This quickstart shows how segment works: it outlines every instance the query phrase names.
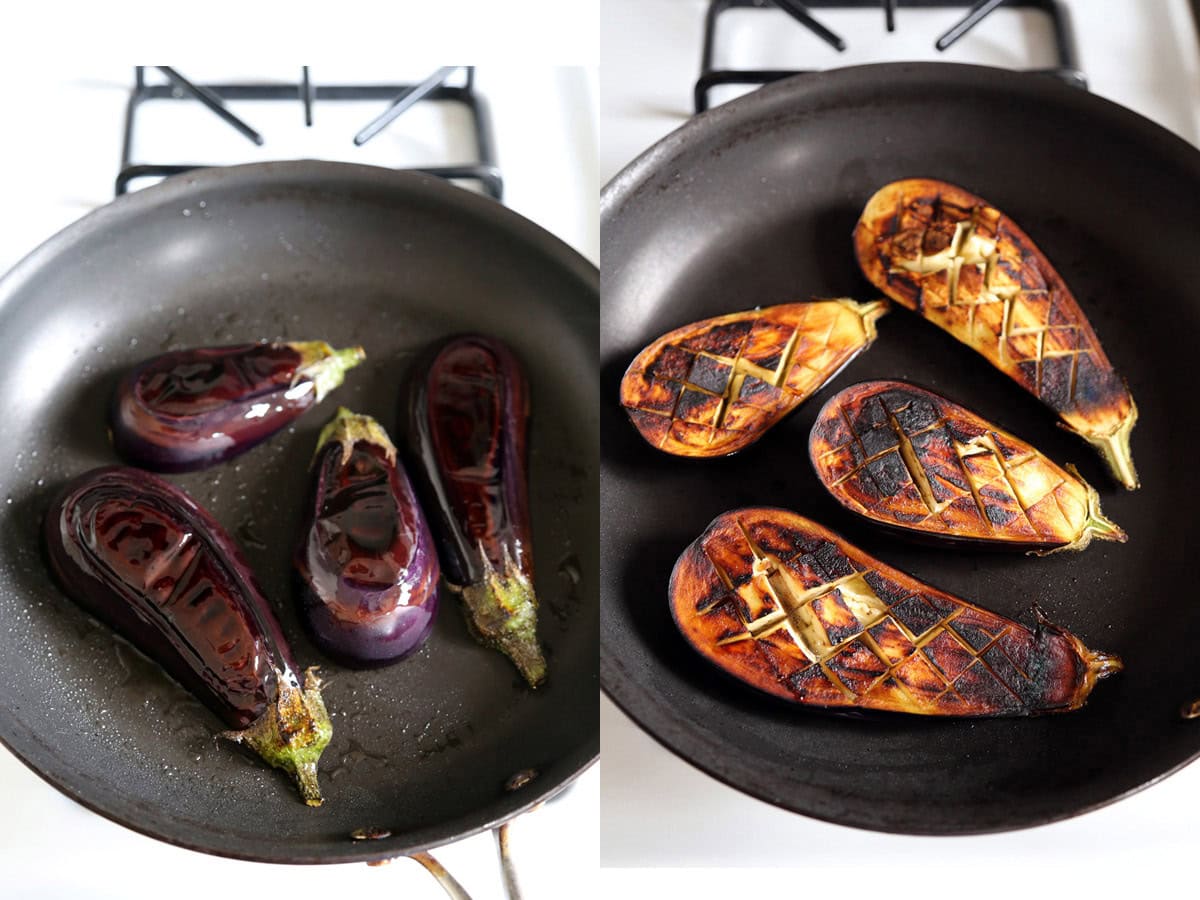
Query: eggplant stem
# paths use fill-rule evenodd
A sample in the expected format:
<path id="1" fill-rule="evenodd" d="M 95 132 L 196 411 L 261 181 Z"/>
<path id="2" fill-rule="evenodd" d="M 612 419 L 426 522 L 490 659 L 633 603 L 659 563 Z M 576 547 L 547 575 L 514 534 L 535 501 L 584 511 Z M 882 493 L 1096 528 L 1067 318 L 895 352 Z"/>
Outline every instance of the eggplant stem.
<path id="1" fill-rule="evenodd" d="M 1087 492 L 1087 515 L 1075 540 L 1067 544 L 1047 550 L 1038 550 L 1030 551 L 1030 555 L 1045 556 L 1064 551 L 1077 551 L 1085 549 L 1093 539 L 1097 539 L 1125 543 L 1128 539 L 1127 533 L 1114 522 L 1106 517 L 1101 511 L 1099 494 L 1082 476 L 1073 464 L 1067 463 L 1064 468 L 1081 483 Z"/>
<path id="2" fill-rule="evenodd" d="M 419 852 L 410 855 L 410 858 L 422 865 L 431 874 L 452 900 L 473 900 L 460 883 L 428 852 Z"/>
<path id="3" fill-rule="evenodd" d="M 317 762 L 332 736 L 332 725 L 320 693 L 321 682 L 315 666 L 306 670 L 302 689 L 293 673 L 276 670 L 277 693 L 270 708 L 245 730 L 222 732 L 219 736 L 240 743 L 248 744 L 267 763 L 291 774 L 305 802 L 311 806 L 320 806 L 323 802 L 317 778 Z"/>
<path id="4" fill-rule="evenodd" d="M 545 679 L 546 665 L 537 637 L 537 601 L 531 583 L 512 558 L 506 545 L 504 549 L 505 571 L 503 575 L 497 572 L 481 546 L 478 551 L 485 564 L 484 578 L 461 589 L 461 593 L 466 609 L 468 623 L 477 640 L 502 652 L 511 660 L 531 687 L 537 688 Z"/>
<path id="5" fill-rule="evenodd" d="M 1187 720 L 1200 718 L 1200 699 L 1196 699 L 1185 704 L 1181 709 L 1180 713 L 1182 718 Z"/>
<path id="6" fill-rule="evenodd" d="M 868 344 L 872 343 L 877 337 L 876 321 L 890 310 L 890 303 L 884 299 L 866 302 L 860 302 L 847 298 L 836 298 L 835 302 L 839 303 L 858 315 L 865 339 Z"/>
<path id="7" fill-rule="evenodd" d="M 1124 664 L 1119 656 L 1098 651 L 1091 651 L 1086 655 L 1086 660 L 1089 671 L 1098 680 L 1120 672 L 1124 669 Z"/>
<path id="8" fill-rule="evenodd" d="M 1124 667 L 1123 661 L 1118 656 L 1088 649 L 1076 638 L 1072 635 L 1076 644 L 1076 649 L 1085 663 L 1085 671 L 1082 682 L 1077 694 L 1076 702 L 1070 708 L 1078 708 L 1088 698 L 1097 681 L 1122 671 Z"/>
<path id="9" fill-rule="evenodd" d="M 1071 710 L 1080 708 L 1090 695 L 1097 681 L 1124 670 L 1124 664 L 1119 656 L 1088 648 L 1078 637 L 1050 621 L 1038 604 L 1034 603 L 1033 610 L 1039 632 L 1044 628 L 1066 638 L 1084 665 L 1084 671 L 1082 680 L 1071 703 L 1064 708 Z"/>
<path id="10" fill-rule="evenodd" d="M 313 383 L 315 392 L 314 403 L 320 403 L 327 394 L 342 384 L 346 372 L 357 365 L 365 359 L 365 351 L 360 345 L 336 350 L 323 340 L 311 342 L 293 342 L 288 345 L 300 355 L 301 360 L 292 381 L 293 387 L 305 378 Z"/>
<path id="11" fill-rule="evenodd" d="M 396 449 L 382 426 L 372 417 L 355 413 L 342 405 L 320 433 L 313 458 L 313 462 L 327 443 L 337 441 L 341 447 L 341 464 L 345 465 L 351 456 L 356 443 L 363 440 L 384 450 L 387 461 L 395 466 Z"/>
<path id="12" fill-rule="evenodd" d="M 1138 419 L 1138 408 L 1131 398 L 1131 410 L 1122 421 L 1111 433 L 1104 435 L 1096 435 L 1081 433 L 1083 437 L 1097 449 L 1114 477 L 1128 490 L 1136 489 L 1141 486 L 1132 460 L 1130 440 L 1132 430 Z"/>

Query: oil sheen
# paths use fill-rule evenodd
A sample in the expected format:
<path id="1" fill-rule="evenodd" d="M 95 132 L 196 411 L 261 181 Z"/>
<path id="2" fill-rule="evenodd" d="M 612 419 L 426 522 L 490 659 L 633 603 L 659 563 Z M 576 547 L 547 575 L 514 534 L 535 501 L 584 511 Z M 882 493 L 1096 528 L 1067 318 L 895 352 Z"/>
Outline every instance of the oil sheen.
<path id="1" fill-rule="evenodd" d="M 233 402 L 242 401 L 251 396 L 275 391 L 288 386 L 300 361 L 299 354 L 292 348 L 282 345 L 249 344 L 234 347 L 193 350 L 177 356 L 168 355 L 141 373 L 137 387 L 138 396 L 146 406 L 163 415 L 182 417 L 193 416 L 215 411 Z"/>
<path id="2" fill-rule="evenodd" d="M 309 565 L 314 591 L 336 617 L 346 619 L 374 618 L 410 601 L 411 588 L 403 574 L 413 562 L 420 528 L 411 505 L 398 503 L 392 480 L 392 468 L 379 448 L 362 441 L 356 443 L 344 465 L 340 446 L 334 444 L 322 453 L 324 490 L 315 526 L 309 534 Z M 349 594 L 355 598 L 350 604 L 342 598 Z"/>
<path id="3" fill-rule="evenodd" d="M 215 550 L 194 526 L 157 497 L 100 487 L 82 496 L 72 509 L 68 529 L 78 539 L 65 541 L 79 563 L 119 595 L 138 620 L 143 632 L 152 629 L 197 675 L 247 722 L 255 720 L 265 710 L 274 676 L 261 631 L 239 597 L 239 583 Z"/>
<path id="4" fill-rule="evenodd" d="M 483 546 L 494 568 L 502 571 L 504 564 L 496 537 L 511 531 L 504 481 L 505 468 L 502 411 L 503 386 L 498 371 L 498 360 L 483 346 L 464 342 L 441 356 L 430 383 L 429 405 L 432 442 L 436 467 L 444 473 L 455 520 L 464 533 L 465 543 L 471 547 Z"/>

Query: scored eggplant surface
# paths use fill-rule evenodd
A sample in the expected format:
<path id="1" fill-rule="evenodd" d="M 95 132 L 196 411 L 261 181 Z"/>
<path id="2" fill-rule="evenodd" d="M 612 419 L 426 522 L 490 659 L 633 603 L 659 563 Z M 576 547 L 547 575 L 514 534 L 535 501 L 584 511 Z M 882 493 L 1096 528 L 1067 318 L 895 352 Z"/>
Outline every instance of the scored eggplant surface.
<path id="1" fill-rule="evenodd" d="M 1130 435 L 1138 413 L 1126 384 L 1107 357 L 1093 329 L 1066 284 L 1034 242 L 1013 221 L 979 197 L 946 182 L 920 178 L 897 181 L 882 188 L 868 201 L 853 235 L 859 264 L 867 278 L 890 298 L 921 315 L 973 349 L 1056 412 L 1067 428 L 1089 441 L 1099 451 L 1115 478 L 1129 490 L 1139 486 L 1130 451 Z"/>
<path id="2" fill-rule="evenodd" d="M 786 304 L 702 320 L 669 332 L 638 353 L 621 381 L 621 402 L 639 433 L 656 448 L 680 456 L 710 457 L 730 454 L 747 447 L 826 383 L 876 338 L 875 321 L 887 311 L 886 301 L 860 303 L 846 298 Z"/>
<path id="3" fill-rule="evenodd" d="M 945 716 L 1015 716 L 1075 710 L 1084 704 L 1097 680 L 1122 669 L 1119 658 L 1088 649 L 1077 637 L 1050 623 L 1037 611 L 1038 624 L 1032 629 L 925 584 L 874 559 L 816 523 L 782 509 L 748 508 L 723 513 L 682 553 L 673 570 L 669 589 L 672 617 L 688 642 L 711 662 L 746 683 L 781 698 L 814 707 L 867 709 Z"/>
<path id="4" fill-rule="evenodd" d="M 1030 445 L 934 392 L 899 381 L 876 381 L 850 386 L 830 399 L 818 415 L 810 435 L 810 456 L 820 482 L 844 507 L 877 523 L 949 540 L 1032 550 L 1037 553 L 1084 549 L 1094 538 L 1124 542 L 1127 535 L 1101 513 L 1098 493 L 1071 467 L 1061 468 Z"/>

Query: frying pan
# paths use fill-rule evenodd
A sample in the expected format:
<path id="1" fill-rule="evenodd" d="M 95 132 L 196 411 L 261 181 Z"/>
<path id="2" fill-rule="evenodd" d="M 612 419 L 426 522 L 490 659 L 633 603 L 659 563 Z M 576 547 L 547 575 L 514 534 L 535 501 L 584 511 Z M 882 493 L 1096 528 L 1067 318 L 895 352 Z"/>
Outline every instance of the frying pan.
<path id="1" fill-rule="evenodd" d="M 1148 121 L 1116 105 L 1043 76 L 947 64 L 890 64 L 845 69 L 783 81 L 699 116 L 640 156 L 605 188 L 601 205 L 604 282 L 602 311 L 601 684 L 613 701 L 666 747 L 719 780 L 762 800 L 818 819 L 883 831 L 942 835 L 999 831 L 1050 822 L 1114 801 L 1188 763 L 1200 750 L 1200 723 L 1180 721 L 1179 705 L 1200 693 L 1200 608 L 1194 599 L 1195 550 L 1191 547 L 1200 479 L 1188 436 L 1195 414 L 1196 338 L 1200 333 L 1200 153 Z M 915 315 L 898 308 L 880 320 L 878 342 L 790 418 L 738 456 L 709 461 L 672 458 L 653 449 L 636 434 L 617 401 L 620 378 L 636 351 L 670 328 L 720 313 L 819 296 L 878 296 L 857 270 L 849 239 L 860 210 L 878 186 L 905 176 L 935 177 L 963 185 L 1011 215 L 1039 244 L 1073 289 L 1142 410 L 1132 444 L 1144 487 L 1133 493 L 1116 488 L 1089 447 L 1054 426 L 1054 415 L 970 350 Z M 720 673 L 685 645 L 668 615 L 667 582 L 676 557 L 718 513 L 735 507 L 761 503 L 786 507 L 822 522 L 878 558 L 921 579 L 1027 623 L 1032 601 L 1090 645 L 1123 656 L 1127 671 L 1099 684 L 1083 711 L 1040 718 L 962 721 L 879 715 L 850 718 L 816 713 L 761 695 Z M 945 392 L 1063 462 L 1074 461 L 1102 495 L 1105 512 L 1129 532 L 1130 541 L 1042 559 L 905 544 L 853 519 L 818 484 L 807 457 L 807 433 L 824 400 L 849 383 L 879 377 L 901 377 Z"/>
<path id="2" fill-rule="evenodd" d="M 0 739 L 44 778 L 77 801 L 131 828 L 184 847 L 232 857 L 294 864 L 387 858 L 457 839 L 504 821 L 561 789 L 598 755 L 597 644 L 597 271 L 557 239 L 498 204 L 429 176 L 309 160 L 214 169 L 179 176 L 101 208 L 47 241 L 0 282 L 0 405 L 5 410 L 0 501 Z M 282 774 L 213 736 L 222 724 L 160 670 L 74 606 L 48 579 L 38 544 L 38 523 L 55 488 L 73 474 L 114 460 L 106 436 L 106 403 L 119 374 L 138 360 L 170 348 L 261 339 L 326 339 L 338 347 L 361 342 L 369 357 L 331 398 L 288 430 L 230 464 L 175 479 L 238 537 L 277 610 L 301 665 L 322 664 L 335 735 L 319 766 L 326 805 L 308 809 Z M 530 474 L 540 629 L 551 673 L 543 691 L 529 692 L 503 656 L 473 643 L 454 598 L 445 593 L 433 636 L 416 656 L 388 668 L 355 673 L 324 661 L 304 636 L 294 611 L 290 565 L 317 432 L 340 403 L 396 426 L 400 380 L 412 355 L 437 337 L 466 331 L 488 332 L 510 343 L 525 365 L 531 388 Z M 385 829 L 390 838 L 355 842 L 350 833 L 363 828 Z M 505 790 L 511 776 L 532 768 L 538 775 L 524 788 Z"/>

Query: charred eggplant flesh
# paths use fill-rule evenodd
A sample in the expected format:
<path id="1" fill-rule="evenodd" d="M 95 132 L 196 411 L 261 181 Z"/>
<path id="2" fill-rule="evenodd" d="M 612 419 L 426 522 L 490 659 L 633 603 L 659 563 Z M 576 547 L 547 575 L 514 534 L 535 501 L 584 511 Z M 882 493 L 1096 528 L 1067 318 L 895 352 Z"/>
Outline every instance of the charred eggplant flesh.
<path id="1" fill-rule="evenodd" d="M 703 657 L 746 684 L 801 705 L 835 709 L 867 709 L 942 716 L 1016 716 L 1075 710 L 1084 704 L 1096 681 L 1122 669 L 1118 657 L 1088 649 L 1077 637 L 1047 621 L 1039 612 L 1036 628 L 1029 628 L 921 582 L 874 559 L 825 528 L 794 513 L 773 508 L 746 508 L 723 513 L 682 553 L 673 570 L 669 589 L 671 613 L 683 636 Z"/>

